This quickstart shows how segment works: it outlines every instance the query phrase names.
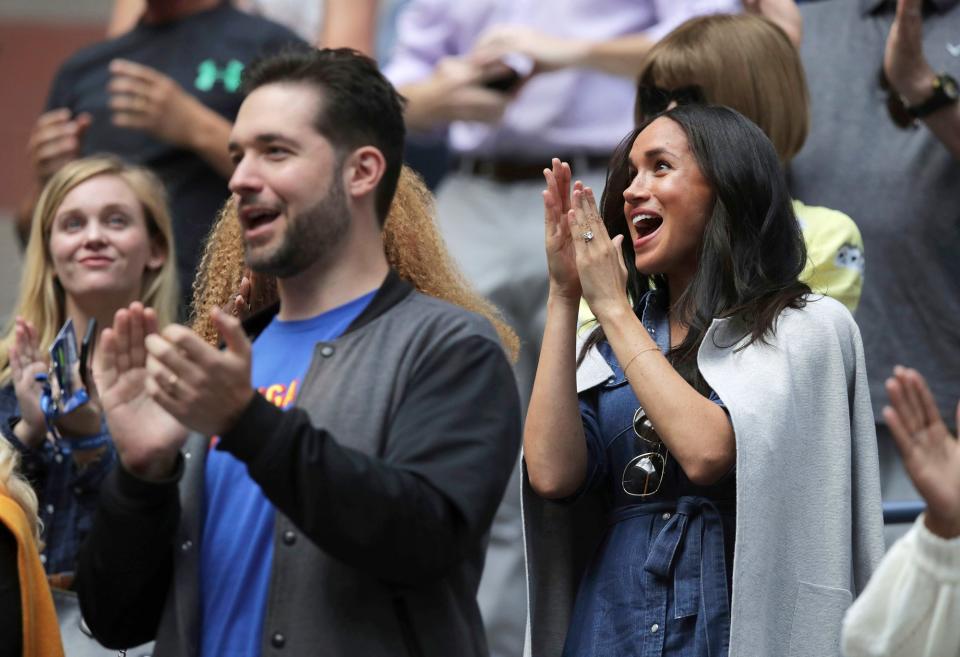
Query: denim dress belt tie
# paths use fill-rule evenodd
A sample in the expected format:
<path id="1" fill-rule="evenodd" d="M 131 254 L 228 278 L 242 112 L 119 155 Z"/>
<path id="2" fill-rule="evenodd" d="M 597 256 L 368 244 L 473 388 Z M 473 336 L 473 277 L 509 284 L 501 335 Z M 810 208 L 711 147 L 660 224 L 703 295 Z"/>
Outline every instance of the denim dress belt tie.
<path id="1" fill-rule="evenodd" d="M 702 613 L 705 621 L 709 657 L 722 657 L 728 654 L 729 644 L 730 616 L 721 512 L 735 512 L 735 504 L 715 501 L 702 496 L 681 496 L 676 501 L 652 502 L 616 509 L 608 516 L 611 525 L 633 517 L 666 513 L 672 513 L 671 517 L 653 541 L 643 569 L 658 577 L 666 579 L 673 577 L 675 615 L 677 619 Z M 704 587 L 703 577 L 711 578 L 709 584 Z"/>

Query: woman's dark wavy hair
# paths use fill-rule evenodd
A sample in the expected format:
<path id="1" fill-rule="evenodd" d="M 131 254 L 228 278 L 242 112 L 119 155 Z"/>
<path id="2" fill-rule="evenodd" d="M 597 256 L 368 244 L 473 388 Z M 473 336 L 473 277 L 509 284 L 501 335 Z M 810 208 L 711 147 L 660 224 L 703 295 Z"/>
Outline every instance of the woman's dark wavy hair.
<path id="1" fill-rule="evenodd" d="M 675 301 L 670 313 L 689 328 L 685 340 L 668 353 L 668 359 L 684 378 L 703 392 L 705 388 L 696 363 L 697 351 L 713 318 L 738 317 L 749 340 L 744 346 L 764 340 L 774 330 L 777 317 L 786 308 L 801 308 L 809 287 L 797 280 L 806 263 L 806 250 L 777 153 L 766 135 L 753 123 L 732 109 L 717 106 L 683 105 L 646 120 L 620 143 L 610 162 L 600 210 L 609 235 L 623 234 L 622 252 L 628 272 L 627 291 L 636 303 L 650 287 L 666 290 L 669 283 L 662 274 L 647 275 L 637 271 L 632 241 L 629 236 L 623 206 L 623 192 L 629 185 L 629 153 L 637 136 L 654 121 L 663 118 L 673 121 L 684 131 L 698 167 L 714 192 L 714 206 L 704 228 L 697 271 L 689 285 Z M 605 337 L 600 326 L 589 337 L 580 356 Z"/>

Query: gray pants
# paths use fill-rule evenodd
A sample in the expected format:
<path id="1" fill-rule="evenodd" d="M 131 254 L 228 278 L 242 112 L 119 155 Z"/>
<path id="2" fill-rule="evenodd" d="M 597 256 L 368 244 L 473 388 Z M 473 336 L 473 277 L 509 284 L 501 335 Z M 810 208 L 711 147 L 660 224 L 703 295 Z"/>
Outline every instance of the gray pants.
<path id="1" fill-rule="evenodd" d="M 502 184 L 485 178 L 453 172 L 441 184 L 437 192 L 438 221 L 449 250 L 476 290 L 495 304 L 521 338 L 521 350 L 515 371 L 524 409 L 528 403 L 538 360 L 545 320 L 548 283 L 544 238 L 542 191 L 545 187 L 543 179 Z M 478 598 L 492 657 L 517 657 L 522 653 L 526 616 L 525 572 L 520 504 L 520 471 L 517 467 L 494 521 Z M 572 172 L 593 189 L 598 200 L 604 184 L 604 171 Z"/>

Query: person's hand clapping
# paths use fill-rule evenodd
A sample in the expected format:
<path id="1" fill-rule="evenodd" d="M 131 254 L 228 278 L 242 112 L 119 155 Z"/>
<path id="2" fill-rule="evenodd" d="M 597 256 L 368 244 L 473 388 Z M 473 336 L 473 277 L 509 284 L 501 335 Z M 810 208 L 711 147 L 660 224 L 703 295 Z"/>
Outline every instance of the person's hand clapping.
<path id="1" fill-rule="evenodd" d="M 883 409 L 883 417 L 901 453 L 905 469 L 927 505 L 925 522 L 930 531 L 944 538 L 960 537 L 960 443 L 949 432 L 938 410 L 932 394 L 923 377 L 915 370 L 898 366 L 886 383 L 890 404 Z M 960 403 L 958 405 L 958 423 L 960 423 Z"/>
<path id="2" fill-rule="evenodd" d="M 211 317 L 226 346 L 223 351 L 211 346 L 189 328 L 176 324 L 168 326 L 159 333 L 147 336 L 146 345 L 148 354 L 146 364 L 149 375 L 146 381 L 146 387 L 152 397 L 160 406 L 186 426 L 208 435 L 222 434 L 232 427 L 256 393 L 251 386 L 251 345 L 238 319 L 215 307 L 211 312 Z"/>
<path id="3" fill-rule="evenodd" d="M 630 312 L 630 304 L 625 290 L 628 273 L 624 263 L 621 248 L 624 236 L 616 235 L 611 239 L 599 213 L 592 189 L 577 183 L 573 192 L 570 209 L 566 215 L 576 254 L 576 265 L 584 297 L 602 325 L 606 319 L 621 311 Z"/>
<path id="4" fill-rule="evenodd" d="M 40 405 L 40 400 L 43 385 L 36 380 L 36 375 L 47 372 L 48 364 L 42 357 L 38 345 L 39 339 L 38 334 L 33 324 L 18 316 L 15 321 L 14 342 L 10 349 L 9 356 L 13 384 L 20 412 L 20 420 L 13 431 L 18 439 L 28 447 L 35 448 L 42 442 L 46 434 L 46 420 Z"/>
<path id="5" fill-rule="evenodd" d="M 545 229 L 545 241 L 551 294 L 578 304 L 582 291 L 576 264 L 576 254 L 567 218 L 570 207 L 570 190 L 571 172 L 569 164 L 553 157 L 551 169 L 543 169 L 547 187 L 543 192 Z"/>
<path id="6" fill-rule="evenodd" d="M 188 432 L 183 425 L 154 400 L 148 389 L 149 376 L 146 365 L 147 357 L 145 338 L 157 332 L 157 318 L 153 310 L 136 301 L 127 309 L 117 310 L 112 327 L 105 328 L 100 337 L 99 356 L 94 372 L 101 403 L 111 435 L 121 461 L 125 468 L 142 478 L 156 480 L 167 478 L 173 473 L 178 452 L 186 440 Z"/>

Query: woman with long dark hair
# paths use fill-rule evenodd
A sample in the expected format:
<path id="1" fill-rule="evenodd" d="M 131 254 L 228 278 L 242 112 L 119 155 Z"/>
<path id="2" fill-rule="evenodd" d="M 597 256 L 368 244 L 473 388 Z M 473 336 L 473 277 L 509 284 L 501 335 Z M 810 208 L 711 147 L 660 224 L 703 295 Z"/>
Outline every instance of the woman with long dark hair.
<path id="1" fill-rule="evenodd" d="M 636 123 L 661 112 L 671 104 L 694 103 L 724 105 L 737 111 L 760 127 L 775 147 L 782 167 L 786 168 L 805 143 L 810 123 L 810 104 L 806 78 L 798 49 L 779 26 L 761 16 L 745 14 L 713 14 L 688 20 L 660 40 L 648 53 L 639 74 L 635 113 Z M 807 260 L 799 278 L 815 292 L 833 296 L 855 313 L 863 284 L 864 246 L 858 227 L 850 217 L 834 209 L 808 205 L 794 198 L 793 209 L 799 221 L 807 250 Z"/>
<path id="2" fill-rule="evenodd" d="M 874 442 L 859 334 L 847 309 L 832 299 L 815 296 L 797 279 L 805 264 L 804 245 L 775 150 L 760 129 L 731 109 L 688 105 L 655 116 L 629 135 L 614 155 L 599 212 L 590 189 L 576 183 L 569 194 L 569 167 L 555 161 L 544 193 L 550 288 L 543 347 L 523 438 L 529 489 L 526 505 L 533 655 L 725 655 L 830 654 L 839 644 L 840 621 L 853 589 L 859 590 L 882 553 L 880 501 Z M 599 323 L 576 350 L 579 297 L 587 300 Z M 569 524 L 578 515 L 594 526 Z"/>

